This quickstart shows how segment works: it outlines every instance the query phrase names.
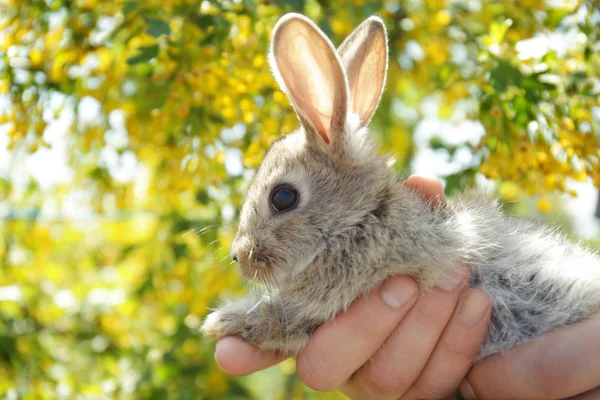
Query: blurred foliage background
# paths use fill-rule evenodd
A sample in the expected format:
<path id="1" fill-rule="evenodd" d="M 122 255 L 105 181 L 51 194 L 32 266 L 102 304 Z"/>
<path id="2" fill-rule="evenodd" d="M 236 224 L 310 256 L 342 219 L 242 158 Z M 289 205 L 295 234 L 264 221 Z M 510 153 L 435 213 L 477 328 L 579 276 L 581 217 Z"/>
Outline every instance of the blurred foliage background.
<path id="1" fill-rule="evenodd" d="M 244 289 L 227 257 L 238 211 L 249 178 L 271 142 L 298 125 L 286 98 L 276 87 L 265 58 L 272 26 L 283 13 L 296 10 L 314 19 L 337 45 L 361 20 L 377 12 L 389 28 L 391 61 L 386 92 L 371 129 L 383 150 L 396 156 L 398 173 L 420 172 L 422 166 L 440 160 L 448 194 L 474 183 L 491 182 L 513 211 L 531 215 L 545 213 L 553 223 L 561 219 L 559 193 L 575 196 L 569 181 L 600 183 L 600 13 L 597 2 L 570 0 L 478 0 L 334 1 L 320 0 L 264 1 L 169 0 L 155 1 L 39 0 L 0 0 L 0 398 L 134 398 L 221 399 L 340 398 L 338 394 L 318 394 L 303 387 L 294 374 L 293 359 L 249 378 L 230 378 L 219 371 L 212 357 L 214 347 L 197 334 L 200 322 L 217 299 L 239 295 Z"/>

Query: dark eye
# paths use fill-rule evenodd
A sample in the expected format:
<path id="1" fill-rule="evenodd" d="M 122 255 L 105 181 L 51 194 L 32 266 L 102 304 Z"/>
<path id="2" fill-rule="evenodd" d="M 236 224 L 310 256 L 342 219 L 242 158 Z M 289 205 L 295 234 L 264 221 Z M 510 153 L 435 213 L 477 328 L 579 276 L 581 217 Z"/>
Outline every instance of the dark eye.
<path id="1" fill-rule="evenodd" d="M 274 211 L 279 212 L 288 211 L 296 207 L 298 203 L 298 195 L 297 190 L 293 187 L 289 185 L 278 185 L 271 193 L 271 205 Z"/>

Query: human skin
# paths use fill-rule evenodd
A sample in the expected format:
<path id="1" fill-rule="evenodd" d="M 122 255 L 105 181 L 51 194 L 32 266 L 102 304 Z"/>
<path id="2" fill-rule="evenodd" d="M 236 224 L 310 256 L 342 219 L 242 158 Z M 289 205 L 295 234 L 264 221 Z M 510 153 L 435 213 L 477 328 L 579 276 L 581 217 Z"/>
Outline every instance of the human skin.
<path id="1" fill-rule="evenodd" d="M 495 355 L 472 367 L 472 362 L 488 329 L 491 305 L 486 294 L 476 289 L 465 289 L 468 281 L 468 268 L 463 269 L 432 291 L 420 295 L 416 283 L 407 276 L 393 276 L 379 288 L 354 302 L 348 310 L 317 329 L 306 346 L 297 356 L 297 372 L 304 383 L 314 389 L 324 391 L 338 389 L 353 399 L 374 398 L 381 399 L 454 398 L 458 388 L 466 398 L 565 398 L 588 391 L 583 398 L 594 398 L 592 390 L 600 384 L 600 327 L 600 316 L 549 333 L 537 340 L 518 347 L 504 354 Z M 219 340 L 214 358 L 224 371 L 233 375 L 245 375 L 271 366 L 285 359 L 286 355 L 274 352 L 264 352 L 236 337 L 229 337 Z M 405 184 L 416 189 L 436 206 L 444 207 L 445 201 L 441 182 L 412 175 Z M 589 351 L 596 351 L 594 358 Z"/>
<path id="2" fill-rule="evenodd" d="M 600 398 L 600 314 L 598 312 L 587 320 L 551 331 L 540 338 L 510 350 L 505 353 L 492 356 L 477 364 L 470 372 L 460 388 L 463 395 L 468 399 L 510 398 L 515 399 L 596 399 Z"/>

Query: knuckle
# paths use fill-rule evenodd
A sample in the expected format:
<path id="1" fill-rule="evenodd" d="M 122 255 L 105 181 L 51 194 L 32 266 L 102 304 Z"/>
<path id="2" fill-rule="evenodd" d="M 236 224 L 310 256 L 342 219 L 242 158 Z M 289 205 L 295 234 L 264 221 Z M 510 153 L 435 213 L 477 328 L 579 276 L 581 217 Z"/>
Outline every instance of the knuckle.
<path id="1" fill-rule="evenodd" d="M 406 382 L 402 378 L 402 372 L 388 363 L 382 360 L 379 360 L 377 369 L 372 366 L 368 369 L 367 377 L 369 382 L 365 385 L 368 392 L 373 394 L 378 393 L 396 393 L 400 391 L 406 386 Z"/>
<path id="2" fill-rule="evenodd" d="M 415 321 L 424 327 L 429 330 L 439 330 L 445 326 L 449 318 L 448 311 L 440 309 L 435 309 L 431 307 L 427 307 L 422 303 L 415 308 Z"/>
<path id="3" fill-rule="evenodd" d="M 321 370 L 310 356 L 302 354 L 297 358 L 297 373 L 304 384 L 310 388 L 317 391 L 330 391 L 337 388 L 338 384 L 331 379 L 331 376 Z"/>
<path id="4" fill-rule="evenodd" d="M 368 319 L 370 318 L 361 318 L 362 316 L 351 315 L 350 320 L 351 330 L 360 340 L 367 341 L 376 336 L 379 329 L 379 325 Z"/>
<path id="5" fill-rule="evenodd" d="M 445 353 L 446 353 L 446 358 L 463 361 L 471 363 L 477 353 L 479 346 L 480 340 L 473 344 L 470 337 L 456 337 L 450 338 L 443 336 L 442 337 L 439 342 L 439 349 Z"/>
<path id="6" fill-rule="evenodd" d="M 427 399 L 440 399 L 445 398 L 449 396 L 453 393 L 454 389 L 442 384 L 442 383 L 431 381 L 432 382 L 427 382 L 418 386 L 417 391 L 419 394 L 418 398 Z"/>

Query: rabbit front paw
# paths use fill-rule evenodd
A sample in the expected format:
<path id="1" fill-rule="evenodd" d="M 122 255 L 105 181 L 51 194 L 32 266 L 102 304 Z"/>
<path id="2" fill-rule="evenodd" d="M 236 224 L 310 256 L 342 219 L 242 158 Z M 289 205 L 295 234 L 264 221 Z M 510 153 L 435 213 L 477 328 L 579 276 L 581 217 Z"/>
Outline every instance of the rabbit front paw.
<path id="1" fill-rule="evenodd" d="M 214 339 L 219 339 L 226 336 L 240 336 L 243 338 L 248 338 L 250 327 L 247 323 L 247 312 L 228 305 L 213 312 L 207 316 L 200 330 L 207 336 Z"/>
<path id="2" fill-rule="evenodd" d="M 272 307 L 251 307 L 245 300 L 224 306 L 208 315 L 201 328 L 204 335 L 214 339 L 219 339 L 226 336 L 238 336 L 264 350 L 277 350 L 289 353 L 297 353 L 305 344 L 309 336 L 304 329 L 289 329 L 289 320 L 282 321 L 276 313 L 271 311 Z"/>

